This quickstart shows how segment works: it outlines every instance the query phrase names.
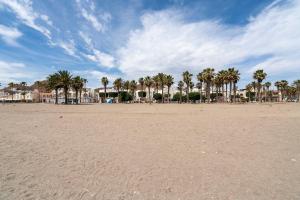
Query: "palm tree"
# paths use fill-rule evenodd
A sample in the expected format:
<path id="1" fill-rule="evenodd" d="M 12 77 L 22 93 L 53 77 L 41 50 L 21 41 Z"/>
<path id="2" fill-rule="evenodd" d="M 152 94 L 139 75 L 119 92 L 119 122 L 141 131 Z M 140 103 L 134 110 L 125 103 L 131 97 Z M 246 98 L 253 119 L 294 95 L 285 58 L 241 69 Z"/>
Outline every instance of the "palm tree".
<path id="1" fill-rule="evenodd" d="M 197 83 L 197 87 L 199 90 L 200 100 L 200 104 L 202 100 L 202 91 L 203 81 L 203 77 L 202 73 L 199 73 L 197 76 L 197 80 L 200 82 Z"/>
<path id="2" fill-rule="evenodd" d="M 261 69 L 257 70 L 256 70 L 253 75 L 253 78 L 257 80 L 258 86 L 257 84 L 258 88 L 257 86 L 258 92 L 259 102 L 262 102 L 261 91 L 261 85 L 262 81 L 266 78 L 267 74 Z"/>
<path id="3" fill-rule="evenodd" d="M 66 104 L 68 104 L 68 91 L 70 87 L 71 86 L 73 81 L 72 80 L 72 76 L 69 71 L 64 70 L 63 71 L 59 71 L 58 73 L 59 75 L 59 79 L 61 87 L 64 89 L 65 103 Z"/>
<path id="4" fill-rule="evenodd" d="M 192 74 L 187 71 L 185 71 L 185 73 L 184 71 L 182 75 L 183 77 L 183 81 L 186 85 L 187 91 L 186 89 L 187 102 L 189 102 L 189 94 L 190 84 L 192 80 L 191 80 L 193 75 L 194 74 Z"/>
<path id="5" fill-rule="evenodd" d="M 128 81 L 126 81 L 123 83 L 123 87 L 126 91 L 127 93 L 129 91 L 130 87 L 130 81 L 126 80 Z"/>
<path id="6" fill-rule="evenodd" d="M 252 82 L 251 83 L 252 87 L 254 91 L 255 96 L 254 97 L 255 101 L 257 101 L 257 89 L 258 85 L 257 87 L 258 84 L 254 81 Z"/>
<path id="7" fill-rule="evenodd" d="M 253 87 L 251 83 L 246 85 L 246 90 L 248 93 L 248 101 L 250 104 L 251 100 L 251 94 Z"/>
<path id="8" fill-rule="evenodd" d="M 280 81 L 276 81 L 275 84 L 274 84 L 277 89 L 278 95 L 278 101 L 280 101 L 279 91 L 281 91 L 281 82 Z M 282 95 L 282 94 L 281 93 L 281 95 Z"/>
<path id="9" fill-rule="evenodd" d="M 233 70 L 232 74 L 233 82 L 234 97 L 233 99 L 235 104 L 236 101 L 236 92 L 237 88 L 236 85 L 240 78 L 240 74 L 238 70 Z"/>
<path id="10" fill-rule="evenodd" d="M 130 89 L 132 93 L 133 99 L 134 101 L 135 97 L 135 92 L 137 88 L 137 82 L 134 80 L 133 79 L 130 83 Z"/>
<path id="11" fill-rule="evenodd" d="M 286 92 L 287 94 L 288 85 L 288 81 L 284 80 L 279 81 L 281 82 L 280 85 L 282 97 L 282 102 L 285 97 Z"/>
<path id="12" fill-rule="evenodd" d="M 229 97 L 231 103 L 232 101 L 232 87 L 234 80 L 235 69 L 233 68 L 228 68 L 227 72 L 228 70 L 227 78 L 229 82 Z"/>
<path id="13" fill-rule="evenodd" d="M 153 84 L 153 81 L 151 77 L 150 76 L 146 76 L 144 79 L 144 83 L 145 85 L 148 89 L 148 100 L 150 104 L 151 102 L 151 97 L 150 90 Z"/>
<path id="14" fill-rule="evenodd" d="M 227 70 L 223 70 L 219 71 L 217 75 L 219 78 L 220 83 L 222 88 L 222 97 L 223 95 L 222 100 L 223 103 L 224 101 L 224 96 L 225 98 L 224 91 L 224 86 L 226 78 L 226 74 L 227 76 L 226 71 Z M 225 93 L 227 94 L 227 92 Z M 227 97 L 227 95 L 225 96 Z"/>
<path id="15" fill-rule="evenodd" d="M 169 104 L 170 102 L 170 89 L 171 87 L 174 83 L 174 79 L 171 75 L 167 75 L 165 78 L 165 82 L 167 86 L 168 101 Z"/>
<path id="16" fill-rule="evenodd" d="M 265 83 L 266 91 L 265 99 L 266 97 L 265 101 L 266 100 L 268 95 L 268 101 L 270 102 L 271 101 L 270 97 L 271 99 L 269 92 L 270 92 L 269 88 L 270 90 L 271 82 L 267 82 Z"/>
<path id="17" fill-rule="evenodd" d="M 23 95 L 23 100 L 25 103 L 25 99 L 26 91 L 27 83 L 25 82 L 21 82 L 20 85 L 21 90 L 22 90 L 21 94 Z"/>
<path id="18" fill-rule="evenodd" d="M 225 86 L 225 91 L 226 89 L 225 96 L 226 102 L 228 102 L 228 83 L 230 82 L 230 78 L 228 70 L 224 70 L 223 78 Z"/>
<path id="19" fill-rule="evenodd" d="M 61 88 L 60 80 L 58 79 L 60 78 L 58 73 L 54 73 L 56 74 L 49 75 L 47 78 L 48 88 L 52 90 L 55 90 L 55 104 L 58 104 L 58 92 L 59 88 Z"/>
<path id="20" fill-rule="evenodd" d="M 35 81 L 34 85 L 36 85 L 38 90 L 38 101 L 40 104 L 40 92 L 42 84 L 41 81 Z"/>
<path id="21" fill-rule="evenodd" d="M 152 78 L 152 79 L 154 83 L 155 89 L 156 90 L 155 93 L 158 93 L 158 90 L 160 82 L 158 75 L 157 75 Z"/>
<path id="22" fill-rule="evenodd" d="M 12 95 L 12 99 L 11 99 L 13 103 L 14 98 L 13 100 L 14 90 L 13 92 L 15 85 L 13 82 L 9 82 L 11 83 L 8 83 L 9 89 L 10 87 L 10 92 Z"/>
<path id="23" fill-rule="evenodd" d="M 118 96 L 118 102 L 120 102 L 120 90 L 122 86 L 122 81 L 123 83 L 122 78 L 118 78 L 114 81 L 113 86 L 114 84 L 114 89 L 117 90 Z"/>
<path id="24" fill-rule="evenodd" d="M 179 81 L 178 84 L 178 89 L 180 92 L 180 105 L 182 102 L 182 91 L 184 86 L 184 82 L 183 81 Z"/>
<path id="25" fill-rule="evenodd" d="M 294 87 L 296 87 L 297 99 L 299 103 L 300 101 L 300 78 L 299 80 L 295 80 L 293 83 Z"/>
<path id="26" fill-rule="evenodd" d="M 140 77 L 138 81 L 141 87 L 142 93 L 144 90 L 144 79 L 142 76 L 141 79 Z"/>
<path id="27" fill-rule="evenodd" d="M 101 82 L 104 87 L 104 91 L 105 95 L 104 96 L 104 101 L 106 98 L 106 92 L 107 86 L 109 82 L 108 78 L 106 77 L 102 77 L 101 80 Z"/>
<path id="28" fill-rule="evenodd" d="M 86 88 L 87 79 L 81 78 L 81 82 L 79 92 L 80 104 L 82 102 L 81 97 L 82 99 L 82 91 L 83 89 L 86 93 L 86 89 L 85 86 Z"/>
<path id="29" fill-rule="evenodd" d="M 206 84 L 206 97 L 209 104 L 210 102 L 210 90 L 211 84 L 215 75 L 214 70 L 213 68 L 207 68 L 205 69 L 204 69 L 202 73 L 203 79 Z"/>
<path id="30" fill-rule="evenodd" d="M 79 76 L 77 76 L 73 78 L 72 81 L 71 85 L 74 90 L 75 90 L 75 94 L 76 104 L 78 104 L 78 95 L 80 88 L 84 87 L 81 85 L 83 85 L 82 78 Z"/>
<path id="31" fill-rule="evenodd" d="M 220 89 L 222 85 L 222 80 L 220 75 L 218 74 L 217 74 L 213 81 L 216 89 L 216 98 L 218 103 L 219 101 L 219 95 Z"/>
<path id="32" fill-rule="evenodd" d="M 163 73 L 158 73 L 157 78 L 158 76 L 160 87 L 161 85 L 162 95 L 162 103 L 164 103 L 164 90 L 166 75 Z"/>

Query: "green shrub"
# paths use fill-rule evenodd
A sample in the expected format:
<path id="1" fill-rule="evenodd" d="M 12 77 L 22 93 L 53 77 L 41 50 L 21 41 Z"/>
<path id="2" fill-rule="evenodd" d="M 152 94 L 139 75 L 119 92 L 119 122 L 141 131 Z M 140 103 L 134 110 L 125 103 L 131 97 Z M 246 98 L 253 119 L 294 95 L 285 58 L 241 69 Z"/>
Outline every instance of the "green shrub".
<path id="1" fill-rule="evenodd" d="M 138 94 L 139 97 L 142 98 L 146 97 L 146 92 L 144 91 L 139 91 Z"/>
<path id="2" fill-rule="evenodd" d="M 158 101 L 161 101 L 162 99 L 162 94 L 158 93 L 154 93 L 153 96 L 154 99 Z"/>
<path id="3" fill-rule="evenodd" d="M 123 92 L 120 92 L 120 101 L 123 102 L 132 101 L 133 99 L 132 95 L 125 91 L 121 91 Z"/>

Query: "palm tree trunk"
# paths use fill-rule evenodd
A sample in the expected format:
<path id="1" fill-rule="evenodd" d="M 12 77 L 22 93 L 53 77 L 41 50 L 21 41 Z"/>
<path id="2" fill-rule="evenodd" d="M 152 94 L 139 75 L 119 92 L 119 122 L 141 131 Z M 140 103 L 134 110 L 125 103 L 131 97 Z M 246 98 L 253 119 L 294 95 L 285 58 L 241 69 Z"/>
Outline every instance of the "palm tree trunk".
<path id="1" fill-rule="evenodd" d="M 261 91 L 261 85 L 262 84 L 258 83 L 258 96 L 260 104 L 262 101 L 261 94 L 260 89 Z"/>
<path id="2" fill-rule="evenodd" d="M 79 94 L 79 98 L 81 100 L 79 100 L 81 104 L 82 99 L 81 95 L 82 97 L 82 89 L 80 89 Z"/>
<path id="3" fill-rule="evenodd" d="M 58 89 L 55 89 L 55 104 L 58 104 Z"/>
<path id="4" fill-rule="evenodd" d="M 106 100 L 106 86 L 104 86 L 105 93 L 104 100 Z"/>
<path id="5" fill-rule="evenodd" d="M 76 104 L 78 104 L 78 90 L 76 88 L 75 93 Z"/>
<path id="6" fill-rule="evenodd" d="M 230 80 L 230 86 L 229 84 L 230 90 L 229 94 L 230 102 L 232 102 L 231 93 L 232 95 L 232 82 Z"/>
<path id="7" fill-rule="evenodd" d="M 164 86 L 162 84 L 161 88 L 162 86 L 162 103 L 164 103 Z"/>
<path id="8" fill-rule="evenodd" d="M 200 103 L 202 103 L 202 83 L 200 82 L 199 94 L 200 98 Z"/>
<path id="9" fill-rule="evenodd" d="M 222 101 L 224 102 L 224 84 L 222 82 L 222 98 L 223 100 Z"/>
<path id="10" fill-rule="evenodd" d="M 189 103 L 189 88 L 190 86 L 188 82 L 186 92 L 187 99 L 187 103 Z"/>
<path id="11" fill-rule="evenodd" d="M 170 86 L 168 86 L 168 92 L 167 90 L 168 96 L 168 103 L 170 103 Z"/>
<path id="12" fill-rule="evenodd" d="M 150 87 L 148 87 L 148 96 L 149 94 L 148 98 L 150 104 L 151 102 L 151 96 L 150 91 Z"/>
<path id="13" fill-rule="evenodd" d="M 206 87 L 206 93 L 207 103 L 210 103 L 210 82 L 207 82 Z"/>
<path id="14" fill-rule="evenodd" d="M 225 93 L 226 97 L 226 102 L 228 102 L 228 83 L 224 84 L 226 85 L 226 95 Z"/>
<path id="15" fill-rule="evenodd" d="M 182 90 L 180 90 L 180 105 L 182 102 Z"/>
<path id="16" fill-rule="evenodd" d="M 236 83 L 234 81 L 233 86 L 234 93 L 234 97 L 233 100 L 235 104 L 236 102 Z"/>
<path id="17" fill-rule="evenodd" d="M 67 91 L 68 93 L 67 88 L 64 88 L 65 102 L 65 104 L 68 104 L 68 100 L 67 93 Z"/>

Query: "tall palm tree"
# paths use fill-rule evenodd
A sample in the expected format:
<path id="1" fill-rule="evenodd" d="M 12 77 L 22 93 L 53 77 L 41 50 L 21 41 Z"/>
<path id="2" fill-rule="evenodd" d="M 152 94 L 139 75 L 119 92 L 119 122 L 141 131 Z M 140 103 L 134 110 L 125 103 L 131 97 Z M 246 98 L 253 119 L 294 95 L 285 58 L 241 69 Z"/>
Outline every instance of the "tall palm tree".
<path id="1" fill-rule="evenodd" d="M 123 87 L 126 91 L 127 93 L 129 91 L 130 87 L 130 81 L 126 80 L 128 81 L 126 81 L 123 83 Z"/>
<path id="2" fill-rule="evenodd" d="M 166 79 L 166 75 L 163 73 L 158 73 L 158 76 L 157 74 L 159 81 L 159 83 L 161 87 L 162 95 L 162 103 L 164 103 L 164 88 L 166 80 L 164 79 Z"/>
<path id="3" fill-rule="evenodd" d="M 165 78 L 165 82 L 167 86 L 168 101 L 169 104 L 170 102 L 170 89 L 171 87 L 174 83 L 174 79 L 171 75 L 167 75 Z"/>
<path id="4" fill-rule="evenodd" d="M 130 89 L 132 93 L 133 99 L 134 101 L 135 99 L 135 92 L 137 88 L 137 82 L 134 80 L 133 79 L 130 83 Z"/>
<path id="5" fill-rule="evenodd" d="M 78 104 L 78 94 L 81 87 L 82 89 L 82 83 L 83 85 L 82 78 L 79 76 L 77 76 L 72 79 L 71 87 L 75 90 L 75 94 L 76 104 Z"/>
<path id="6" fill-rule="evenodd" d="M 202 73 L 199 73 L 197 76 L 197 80 L 200 82 L 197 83 L 197 87 L 199 90 L 200 100 L 200 104 L 202 100 L 202 91 L 203 81 L 203 77 Z"/>
<path id="7" fill-rule="evenodd" d="M 41 81 L 35 81 L 34 85 L 36 85 L 38 90 L 38 103 L 40 103 L 40 92 L 42 84 Z"/>
<path id="8" fill-rule="evenodd" d="M 185 71 L 185 73 L 184 71 L 182 75 L 183 77 L 183 81 L 186 85 L 187 90 L 186 88 L 187 103 L 188 101 L 189 103 L 189 96 L 190 82 L 191 84 L 193 74 L 192 74 L 187 71 Z"/>
<path id="9" fill-rule="evenodd" d="M 271 99 L 270 94 L 270 90 L 271 82 L 267 82 L 265 83 L 266 91 L 265 100 L 266 100 L 268 96 L 268 101 L 270 102 L 271 101 L 270 97 Z"/>
<path id="10" fill-rule="evenodd" d="M 251 83 L 252 87 L 254 91 L 255 96 L 254 97 L 255 101 L 257 101 L 257 86 L 258 84 L 254 81 L 252 82 Z"/>
<path id="11" fill-rule="evenodd" d="M 61 89 L 60 78 L 58 73 L 54 73 L 56 74 L 52 74 L 47 77 L 47 80 L 48 88 L 52 90 L 55 90 L 55 104 L 58 104 L 58 91 L 60 87 Z"/>
<path id="12" fill-rule="evenodd" d="M 274 85 L 277 89 L 278 95 L 278 101 L 280 101 L 279 91 L 281 91 L 281 82 L 280 81 L 276 81 Z M 282 95 L 282 94 L 281 93 L 281 95 Z"/>
<path id="13" fill-rule="evenodd" d="M 122 78 L 118 78 L 114 81 L 113 86 L 114 84 L 114 89 L 117 90 L 118 96 L 118 102 L 120 102 L 120 90 L 122 86 L 122 81 L 123 83 Z"/>
<path id="14" fill-rule="evenodd" d="M 80 104 L 82 101 L 82 91 L 84 90 L 86 93 L 86 89 L 85 86 L 86 88 L 87 79 L 81 78 L 81 82 L 79 92 Z"/>
<path id="15" fill-rule="evenodd" d="M 223 75 L 224 76 L 223 79 L 225 86 L 225 91 L 226 89 L 225 96 L 226 102 L 228 102 L 229 101 L 228 96 L 228 84 L 230 81 L 230 76 L 228 70 L 224 70 Z"/>
<path id="16" fill-rule="evenodd" d="M 27 83 L 26 82 L 22 82 L 21 81 L 20 86 L 22 92 L 21 93 L 23 96 L 23 100 L 25 103 L 25 99 L 26 91 Z"/>
<path id="17" fill-rule="evenodd" d="M 184 86 L 184 82 L 183 81 L 179 81 L 178 84 L 178 89 L 180 93 L 180 105 L 182 102 L 182 91 Z"/>
<path id="18" fill-rule="evenodd" d="M 220 75 L 218 74 L 217 74 L 213 81 L 216 89 L 216 98 L 218 103 L 219 101 L 219 95 L 220 89 L 222 85 L 222 80 Z"/>
<path id="19" fill-rule="evenodd" d="M 13 82 L 9 82 L 11 83 L 8 83 L 9 89 L 10 87 L 10 92 L 12 95 L 12 99 L 11 99 L 13 103 L 14 98 L 13 100 L 14 93 L 14 89 L 15 85 Z"/>
<path id="20" fill-rule="evenodd" d="M 236 101 L 236 94 L 237 86 L 236 85 L 240 78 L 240 74 L 238 70 L 233 70 L 232 74 L 233 82 L 234 97 L 233 99 L 235 104 Z"/>
<path id="21" fill-rule="evenodd" d="M 248 92 L 248 101 L 250 104 L 251 100 L 251 93 L 253 88 L 251 83 L 249 84 L 247 84 L 246 87 L 246 92 Z"/>
<path id="22" fill-rule="evenodd" d="M 282 97 L 282 99 L 283 101 L 285 97 L 287 92 L 288 86 L 288 81 L 284 80 L 279 81 L 281 82 L 280 85 Z"/>
<path id="23" fill-rule="evenodd" d="M 262 81 L 266 78 L 267 74 L 261 69 L 257 70 L 256 70 L 253 75 L 253 77 L 256 81 L 257 79 L 258 86 L 257 84 L 258 88 L 257 86 L 258 92 L 259 102 L 262 102 L 261 89 L 261 85 Z"/>
<path id="24" fill-rule="evenodd" d="M 105 95 L 104 96 L 104 100 L 105 100 L 107 96 L 106 97 L 106 92 L 107 86 L 109 82 L 108 78 L 106 77 L 102 77 L 101 80 L 101 82 L 104 87 L 104 91 Z"/>
<path id="25" fill-rule="evenodd" d="M 228 70 L 227 78 L 229 82 L 229 97 L 231 103 L 232 101 L 232 87 L 234 80 L 235 69 L 233 68 L 228 68 L 227 72 Z"/>
<path id="26" fill-rule="evenodd" d="M 300 79 L 297 80 L 296 79 L 293 83 L 294 87 L 296 87 L 297 99 L 300 104 Z"/>
<path id="27" fill-rule="evenodd" d="M 226 78 L 226 70 L 222 70 L 220 71 L 219 71 L 217 75 L 219 78 L 220 83 L 222 88 L 222 102 L 224 102 L 225 98 L 224 100 L 225 96 L 224 91 L 224 86 Z M 227 95 L 226 96 L 227 98 Z"/>
<path id="28" fill-rule="evenodd" d="M 151 77 L 150 76 L 146 76 L 144 79 L 144 83 L 145 85 L 148 89 L 148 100 L 150 104 L 151 102 L 151 97 L 150 90 L 153 84 L 153 81 Z"/>
<path id="29" fill-rule="evenodd" d="M 158 93 L 158 90 L 160 82 L 158 75 L 154 76 L 153 77 L 152 79 L 153 81 L 156 92 L 155 90 L 155 93 Z"/>
<path id="30" fill-rule="evenodd" d="M 142 92 L 144 92 L 144 79 L 142 76 L 141 79 L 140 77 L 138 81 L 141 87 Z"/>
<path id="31" fill-rule="evenodd" d="M 202 73 L 204 82 L 206 83 L 206 97 L 209 104 L 210 102 L 210 90 L 211 84 L 215 75 L 214 70 L 213 68 L 207 68 L 205 69 L 204 69 Z"/>
<path id="32" fill-rule="evenodd" d="M 61 87 L 64 89 L 65 103 L 66 104 L 68 104 L 68 91 L 72 83 L 72 76 L 69 71 L 63 70 L 58 72 L 59 76 L 59 79 Z"/>

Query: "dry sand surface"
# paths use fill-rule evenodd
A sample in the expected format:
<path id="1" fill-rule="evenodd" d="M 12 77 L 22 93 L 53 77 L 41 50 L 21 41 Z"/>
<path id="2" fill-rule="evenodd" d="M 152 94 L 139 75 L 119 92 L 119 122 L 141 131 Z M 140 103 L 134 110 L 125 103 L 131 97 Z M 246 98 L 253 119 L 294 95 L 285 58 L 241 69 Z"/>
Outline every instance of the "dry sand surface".
<path id="1" fill-rule="evenodd" d="M 41 104 L 0 105 L 0 200 L 30 200 L 37 199 L 54 200 L 75 199 L 97 199 L 110 200 L 133 199 L 150 199 L 193 200 L 206 199 L 277 200 L 300 199 L 300 104 L 235 105 L 147 105 L 143 104 L 127 105 L 80 105 L 60 106 Z"/>

